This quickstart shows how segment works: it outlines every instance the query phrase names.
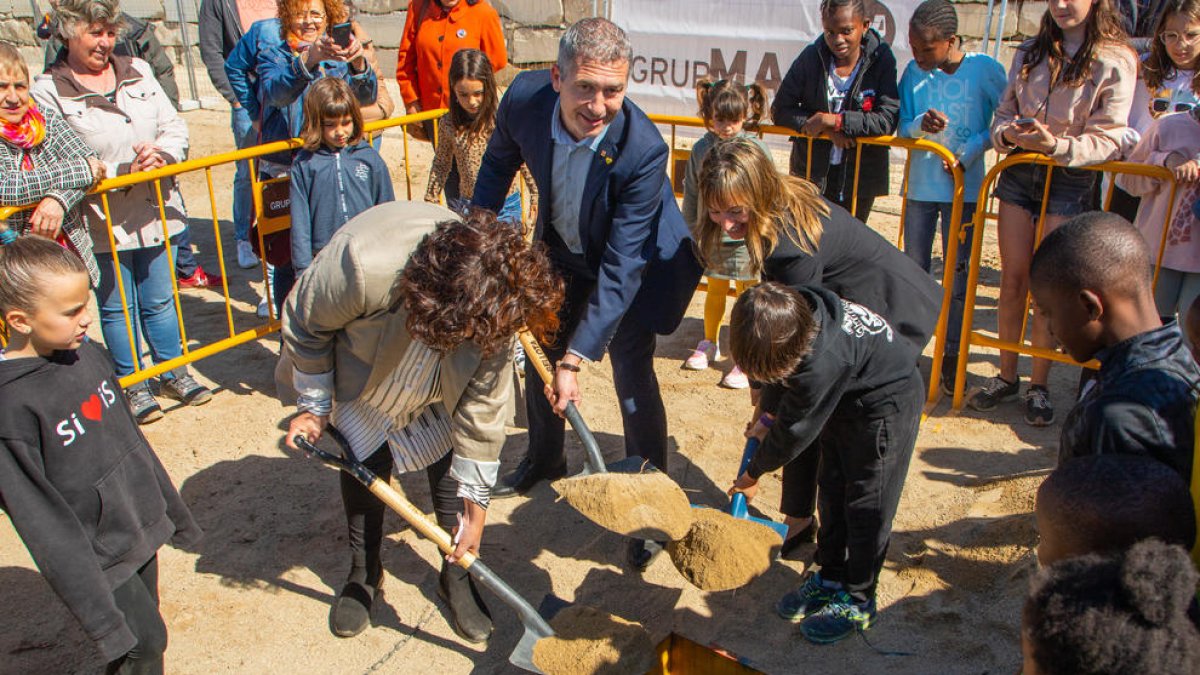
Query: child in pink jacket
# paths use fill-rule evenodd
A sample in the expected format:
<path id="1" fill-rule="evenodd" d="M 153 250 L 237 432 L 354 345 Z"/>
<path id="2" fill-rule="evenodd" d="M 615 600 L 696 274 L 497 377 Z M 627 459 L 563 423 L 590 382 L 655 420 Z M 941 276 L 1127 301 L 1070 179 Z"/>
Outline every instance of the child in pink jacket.
<path id="1" fill-rule="evenodd" d="M 1200 294 L 1200 223 L 1193 208 L 1200 196 L 1200 160 L 1193 159 L 1200 156 L 1200 109 L 1193 108 L 1191 112 L 1172 113 L 1155 119 L 1129 157 L 1127 161 L 1165 167 L 1174 170 L 1178 182 L 1173 201 L 1170 183 L 1156 178 L 1123 174 L 1117 178 L 1118 185 L 1131 194 L 1142 198 L 1135 223 L 1146 239 L 1154 259 L 1162 252 L 1161 266 L 1155 288 L 1155 300 L 1160 316 L 1167 320 L 1185 312 Z M 1164 227 L 1169 209 L 1171 213 L 1164 243 Z"/>

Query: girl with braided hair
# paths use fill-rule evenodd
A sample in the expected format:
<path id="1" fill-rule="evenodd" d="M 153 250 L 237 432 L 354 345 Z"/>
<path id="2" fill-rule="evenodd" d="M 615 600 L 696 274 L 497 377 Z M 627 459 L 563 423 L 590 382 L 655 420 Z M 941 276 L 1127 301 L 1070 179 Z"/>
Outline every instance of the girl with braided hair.
<path id="1" fill-rule="evenodd" d="M 956 10 L 949 0 L 926 0 L 917 7 L 910 22 L 909 40 L 914 56 L 900 80 L 900 118 L 899 135 L 930 140 L 951 150 L 964 173 L 963 205 L 959 222 L 965 229 L 970 227 L 984 173 L 984 155 L 991 147 L 990 128 L 993 115 L 1007 83 L 1003 67 L 993 58 L 983 53 L 966 53 L 961 50 Z M 939 218 L 944 261 L 950 238 L 954 188 L 953 167 L 934 153 L 914 152 L 908 182 L 904 229 L 904 251 L 925 270 L 930 271 L 932 245 Z M 953 391 L 967 274 L 971 249 L 969 235 L 958 244 L 950 314 L 942 370 L 943 391 Z"/>

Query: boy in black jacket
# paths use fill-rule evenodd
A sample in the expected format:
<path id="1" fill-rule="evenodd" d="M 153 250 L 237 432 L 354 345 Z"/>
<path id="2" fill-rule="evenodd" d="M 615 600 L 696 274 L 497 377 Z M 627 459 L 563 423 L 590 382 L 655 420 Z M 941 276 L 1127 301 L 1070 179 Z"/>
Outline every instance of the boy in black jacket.
<path id="1" fill-rule="evenodd" d="M 731 489 L 752 498 L 760 475 L 776 470 L 806 451 L 820 451 L 819 500 L 820 523 L 816 560 L 821 570 L 809 576 L 801 587 L 781 598 L 776 608 L 783 618 L 801 622 L 801 634 L 814 643 L 831 643 L 870 627 L 876 613 L 875 591 L 918 430 L 924 389 L 909 345 L 881 316 L 819 288 L 792 289 L 770 281 L 745 292 L 734 306 L 731 323 L 731 344 L 734 357 L 750 378 L 766 384 L 749 434 L 763 439 L 748 468 Z"/>
<path id="2" fill-rule="evenodd" d="M 124 400 L 107 351 L 86 339 L 89 293 L 87 272 L 80 258 L 50 240 L 30 235 L 0 248 L 0 311 L 8 328 L 9 342 L 0 359 L 0 503 L 46 579 L 109 663 L 107 673 L 162 673 L 167 634 L 158 606 L 157 549 L 170 538 L 185 546 L 199 538 L 200 530 L 140 430 Z"/>
<path id="3" fill-rule="evenodd" d="M 1046 316 L 1051 332 L 1075 361 L 1083 363 L 1096 357 L 1101 363 L 1098 376 L 1084 386 L 1080 399 L 1064 421 L 1059 450 L 1059 463 L 1083 455 L 1118 453 L 1148 455 L 1172 467 L 1187 482 L 1191 480 L 1194 432 L 1193 421 L 1200 390 L 1200 374 L 1175 320 L 1163 325 L 1158 315 L 1152 292 L 1152 258 L 1144 238 L 1134 226 L 1116 214 L 1096 211 L 1073 217 L 1045 238 L 1031 261 L 1030 289 L 1038 310 Z"/>
<path id="4" fill-rule="evenodd" d="M 809 179 L 821 188 L 825 197 L 851 212 L 860 220 L 866 222 L 875 198 L 889 192 L 889 149 L 883 145 L 862 147 L 862 167 L 856 167 L 854 137 L 891 135 L 897 127 L 900 109 L 896 60 L 889 46 L 870 25 L 863 0 L 821 0 L 821 14 L 824 33 L 800 53 L 783 79 L 773 103 L 772 118 L 775 123 L 812 137 L 823 136 L 831 140 L 815 140 L 812 145 L 812 164 L 808 165 L 809 142 L 804 138 L 793 138 L 790 169 L 792 175 Z M 859 170 L 857 205 L 852 209 L 855 171 Z"/>

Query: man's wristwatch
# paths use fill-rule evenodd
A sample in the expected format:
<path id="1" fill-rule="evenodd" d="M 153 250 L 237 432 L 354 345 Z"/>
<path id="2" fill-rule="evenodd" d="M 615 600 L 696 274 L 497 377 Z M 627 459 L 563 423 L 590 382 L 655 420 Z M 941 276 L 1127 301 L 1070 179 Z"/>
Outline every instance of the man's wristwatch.
<path id="1" fill-rule="evenodd" d="M 578 365 L 570 363 L 563 361 L 557 363 L 556 369 L 566 370 L 570 372 L 577 373 L 581 372 L 582 368 Z"/>

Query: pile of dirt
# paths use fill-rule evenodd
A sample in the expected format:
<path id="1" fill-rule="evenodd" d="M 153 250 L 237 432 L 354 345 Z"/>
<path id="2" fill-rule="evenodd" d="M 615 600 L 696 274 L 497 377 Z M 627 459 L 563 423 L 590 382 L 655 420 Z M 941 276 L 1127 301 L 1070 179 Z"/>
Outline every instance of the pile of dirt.
<path id="1" fill-rule="evenodd" d="M 562 609 L 550 622 L 556 636 L 538 640 L 533 649 L 533 663 L 547 675 L 622 675 L 626 673 L 645 673 L 652 667 L 655 656 L 654 646 L 648 634 L 641 625 L 588 606 L 574 605 Z"/>
<path id="2" fill-rule="evenodd" d="M 631 537 L 661 541 L 683 538 L 692 526 L 693 510 L 684 491 L 666 473 L 648 472 L 639 474 L 608 473 L 569 478 L 556 483 L 555 488 L 570 505 L 598 525 L 613 532 Z"/>
<path id="3" fill-rule="evenodd" d="M 767 526 L 747 520 L 735 518 L 721 511 L 706 508 L 696 510 L 692 528 L 681 540 L 668 542 L 667 551 L 672 561 L 682 576 L 695 586 L 706 591 L 724 591 L 744 586 L 769 568 L 773 558 L 772 549 L 781 543 L 778 534 Z"/>

